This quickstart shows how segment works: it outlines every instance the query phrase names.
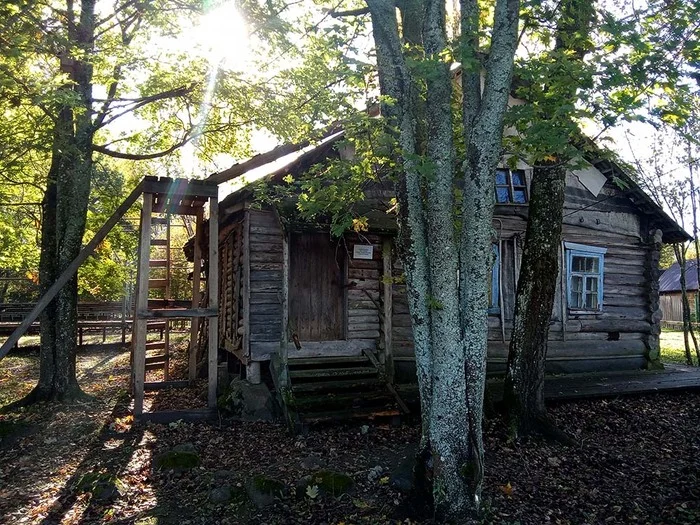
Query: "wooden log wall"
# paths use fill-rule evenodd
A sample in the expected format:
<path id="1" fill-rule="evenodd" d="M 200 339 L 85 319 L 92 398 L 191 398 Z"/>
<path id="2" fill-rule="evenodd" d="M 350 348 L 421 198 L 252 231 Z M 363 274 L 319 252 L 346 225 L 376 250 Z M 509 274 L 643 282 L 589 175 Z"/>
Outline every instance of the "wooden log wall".
<path id="1" fill-rule="evenodd" d="M 270 354 L 278 351 L 282 329 L 282 301 L 283 231 L 275 214 L 270 211 L 258 210 L 248 210 L 249 228 L 249 316 L 248 323 L 250 347 L 249 358 L 254 361 L 269 359 Z"/>
<path id="2" fill-rule="evenodd" d="M 380 336 L 380 314 L 382 310 L 383 300 L 381 285 L 383 269 L 382 254 L 382 236 L 370 234 L 349 234 L 344 237 L 347 248 L 347 340 L 372 340 L 378 343 Z M 356 244 L 372 246 L 373 257 L 371 260 L 357 259 L 353 258 L 353 251 Z"/>
<path id="3" fill-rule="evenodd" d="M 653 266 L 659 262 L 653 255 L 653 244 L 644 230 L 645 222 L 636 207 L 622 194 L 622 190 L 608 182 L 596 198 L 570 174 L 567 178 L 565 213 L 562 237 L 566 241 L 607 248 L 604 260 L 604 286 L 603 311 L 593 313 L 573 313 L 567 309 L 566 286 L 561 274 L 557 278 L 557 288 L 549 335 L 548 370 L 554 372 L 577 372 L 638 368 L 646 365 L 646 356 L 654 351 L 658 329 L 657 308 L 653 303 L 654 288 L 653 281 L 659 277 Z M 514 301 L 527 217 L 526 210 L 520 207 L 497 206 L 494 228 L 501 240 L 501 275 L 503 294 L 503 332 L 500 314 L 488 316 L 489 372 L 504 372 L 513 318 Z M 412 333 L 404 283 L 395 283 L 393 289 L 392 341 L 394 354 L 399 360 L 413 357 Z M 402 275 L 401 263 L 395 257 L 393 263 L 394 276 Z M 560 252 L 560 273 L 564 261 Z"/>

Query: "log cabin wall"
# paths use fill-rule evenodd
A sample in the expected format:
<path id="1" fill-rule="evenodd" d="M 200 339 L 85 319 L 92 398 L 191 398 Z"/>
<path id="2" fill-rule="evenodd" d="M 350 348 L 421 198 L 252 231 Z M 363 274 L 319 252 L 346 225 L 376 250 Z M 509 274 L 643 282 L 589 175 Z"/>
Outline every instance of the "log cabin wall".
<path id="1" fill-rule="evenodd" d="M 638 368 L 644 366 L 658 347 L 659 309 L 654 284 L 658 274 L 658 247 L 646 218 L 616 186 L 608 181 L 596 197 L 585 188 L 573 174 L 568 174 L 562 240 L 605 249 L 603 275 L 603 306 L 601 311 L 587 312 L 569 310 L 567 295 L 566 256 L 563 244 L 559 255 L 560 265 L 549 337 L 548 370 L 552 372 L 574 372 Z M 410 378 L 413 359 L 412 335 L 401 265 L 393 245 L 393 234 L 348 233 L 339 244 L 346 251 L 344 272 L 345 338 L 345 350 L 378 349 L 381 361 L 391 355 L 396 365 L 398 380 Z M 241 260 L 238 302 L 227 297 L 221 297 L 221 306 L 230 312 L 222 333 L 244 363 L 265 361 L 278 351 L 282 335 L 282 304 L 283 230 L 276 215 L 271 211 L 246 209 L 243 220 L 222 246 L 222 269 L 235 266 L 234 261 Z M 497 205 L 494 222 L 499 256 L 498 279 L 502 293 L 488 319 L 489 373 L 504 372 L 512 326 L 515 295 L 527 220 L 527 205 Z M 371 248 L 370 258 L 355 257 L 355 244 Z M 239 340 L 234 337 L 234 323 L 228 319 L 237 308 Z M 222 275 L 227 293 L 237 286 L 236 280 Z M 332 354 L 334 346 L 321 347 L 319 342 L 316 352 Z M 244 244 L 240 258 L 236 259 L 236 238 Z M 293 357 L 296 351 L 290 344 L 289 356 Z"/>
<path id="2" fill-rule="evenodd" d="M 278 351 L 280 343 L 282 327 L 282 294 L 283 282 L 282 277 L 283 255 L 282 247 L 283 231 L 276 215 L 271 211 L 251 209 L 247 211 L 249 244 L 249 317 L 248 322 L 249 332 L 248 355 L 250 360 L 255 361 L 268 360 L 271 354 Z"/>
<path id="3" fill-rule="evenodd" d="M 647 356 L 653 358 L 658 349 L 659 314 L 657 301 L 652 300 L 658 294 L 658 246 L 645 229 L 648 225 L 637 208 L 611 183 L 607 182 L 598 195 L 594 196 L 570 173 L 567 178 L 564 225 L 562 236 L 564 241 L 606 249 L 603 272 L 603 306 L 600 312 L 576 312 L 568 308 L 566 270 L 564 249 L 560 249 L 556 292 L 549 337 L 547 368 L 550 372 L 582 372 L 640 368 L 647 364 Z M 488 373 L 504 373 L 514 313 L 514 302 L 527 218 L 526 207 L 514 205 L 496 205 L 494 229 L 499 239 L 500 265 L 498 273 L 502 291 L 502 303 L 496 305 L 498 310 L 488 315 Z M 405 285 L 396 279 L 402 274 L 401 264 L 394 254 L 393 265 L 394 272 L 392 330 L 393 350 L 399 379 L 409 379 L 412 373 L 413 348 Z"/>

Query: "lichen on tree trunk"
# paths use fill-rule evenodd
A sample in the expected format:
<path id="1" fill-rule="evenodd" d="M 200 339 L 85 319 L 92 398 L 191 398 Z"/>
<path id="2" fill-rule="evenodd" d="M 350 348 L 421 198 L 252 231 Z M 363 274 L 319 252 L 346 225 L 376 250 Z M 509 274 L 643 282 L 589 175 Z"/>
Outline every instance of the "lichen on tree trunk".
<path id="1" fill-rule="evenodd" d="M 467 100 L 469 106 L 485 108 L 469 125 L 477 130 L 470 144 L 471 159 L 461 174 L 479 187 L 468 199 L 478 205 L 469 209 L 467 243 L 455 230 L 454 211 L 455 170 L 451 104 L 452 80 L 447 53 L 445 2 L 438 0 L 400 2 L 403 34 L 399 30 L 394 4 L 377 0 L 368 0 L 376 45 L 381 93 L 391 102 L 382 105 L 382 114 L 387 120 L 387 129 L 398 139 L 401 173 L 397 175 L 397 190 L 400 253 L 406 277 L 409 309 L 412 322 L 423 424 L 422 445 L 416 470 L 419 478 L 426 481 L 437 521 L 460 521 L 478 509 L 483 468 L 483 445 L 481 439 L 481 417 L 485 376 L 487 267 L 491 256 L 490 244 L 494 170 L 500 151 L 503 117 L 507 103 L 517 31 L 518 0 L 498 0 L 495 13 L 497 30 L 493 40 L 483 105 L 480 91 Z M 473 257 L 465 261 L 459 245 L 468 245 Z M 479 320 L 465 329 L 465 318 Z M 464 315 L 463 297 L 470 297 L 466 305 L 469 315 Z M 421 63 L 419 68 L 408 68 L 409 58 L 412 64 Z M 473 38 L 478 28 L 469 27 Z M 465 286 L 471 293 L 460 295 Z M 478 37 L 469 41 L 477 46 Z M 459 272 L 468 279 L 458 279 Z M 471 7 L 478 12 L 475 2 Z"/>

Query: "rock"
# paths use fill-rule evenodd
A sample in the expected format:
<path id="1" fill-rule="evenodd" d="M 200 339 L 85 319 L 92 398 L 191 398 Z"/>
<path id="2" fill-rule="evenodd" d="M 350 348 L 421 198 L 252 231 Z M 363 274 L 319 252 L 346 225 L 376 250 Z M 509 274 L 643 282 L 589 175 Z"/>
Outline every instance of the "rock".
<path id="1" fill-rule="evenodd" d="M 280 498 L 284 496 L 285 489 L 285 485 L 277 480 L 261 475 L 256 475 L 248 480 L 245 485 L 246 492 L 251 501 L 260 509 L 274 503 L 275 498 Z"/>
<path id="2" fill-rule="evenodd" d="M 415 458 L 413 454 L 407 455 L 391 473 L 389 483 L 392 488 L 401 492 L 406 493 L 411 492 L 414 487 L 414 472 Z"/>
<path id="3" fill-rule="evenodd" d="M 245 421 L 273 421 L 276 419 L 275 414 L 275 402 L 267 386 L 263 383 L 254 385 L 245 380 L 236 377 L 230 384 L 227 390 L 218 398 L 217 405 L 219 409 Z"/>
<path id="4" fill-rule="evenodd" d="M 549 465 L 554 467 L 558 467 L 561 465 L 561 461 L 559 458 L 555 457 L 548 457 L 547 461 Z"/>
<path id="5" fill-rule="evenodd" d="M 188 471 L 200 465 L 200 458 L 194 446 L 188 442 L 177 446 L 156 456 L 153 461 L 153 466 L 155 470 L 171 470 L 177 472 Z"/>
<path id="6" fill-rule="evenodd" d="M 121 495 L 124 488 L 122 483 L 117 477 L 107 473 L 102 473 L 90 472 L 85 474 L 81 477 L 76 485 L 77 492 L 90 493 L 93 501 L 104 503 L 112 501 Z"/>
<path id="7" fill-rule="evenodd" d="M 231 487 L 228 485 L 221 485 L 223 486 L 213 488 L 209 494 L 209 501 L 214 504 L 221 504 L 229 502 L 231 498 Z"/>
<path id="8" fill-rule="evenodd" d="M 219 479 L 224 478 L 229 478 L 235 476 L 235 472 L 230 470 L 225 470 L 221 469 L 223 470 L 219 470 L 214 473 L 214 477 Z"/>
<path id="9" fill-rule="evenodd" d="M 371 469 L 370 470 L 367 477 L 369 482 L 373 482 L 381 478 L 382 474 L 384 470 L 382 466 L 376 466 Z"/>
<path id="10" fill-rule="evenodd" d="M 324 465 L 320 457 L 312 455 L 303 459 L 301 463 L 302 468 L 309 470 L 317 470 L 319 469 Z"/>
<path id="11" fill-rule="evenodd" d="M 317 487 L 319 495 L 330 496 L 336 498 L 343 494 L 350 492 L 354 486 L 354 481 L 350 476 L 346 474 L 328 470 L 318 470 L 313 474 L 302 478 L 296 485 L 296 495 L 298 499 L 303 499 L 307 494 L 307 488 L 312 487 Z"/>

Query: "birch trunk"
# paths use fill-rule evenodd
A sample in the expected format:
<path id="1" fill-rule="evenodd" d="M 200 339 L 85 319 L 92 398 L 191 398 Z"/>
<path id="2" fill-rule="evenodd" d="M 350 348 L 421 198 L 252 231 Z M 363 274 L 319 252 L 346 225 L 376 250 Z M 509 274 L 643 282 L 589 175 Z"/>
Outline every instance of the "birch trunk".
<path id="1" fill-rule="evenodd" d="M 431 0 L 426 3 L 426 19 L 423 33 L 426 58 L 430 65 L 426 80 L 427 156 L 433 167 L 426 183 L 426 210 L 429 253 L 429 270 L 431 297 L 432 400 L 430 412 L 430 449 L 433 467 L 433 496 L 436 520 L 457 520 L 472 509 L 468 485 L 462 470 L 468 459 L 468 416 L 466 382 L 459 312 L 458 275 L 458 253 L 454 220 L 454 155 L 451 100 L 452 94 L 452 81 L 448 64 L 439 57 L 447 50 L 444 0 Z"/>

